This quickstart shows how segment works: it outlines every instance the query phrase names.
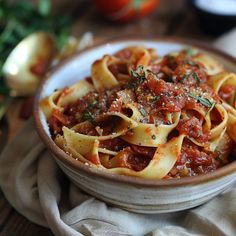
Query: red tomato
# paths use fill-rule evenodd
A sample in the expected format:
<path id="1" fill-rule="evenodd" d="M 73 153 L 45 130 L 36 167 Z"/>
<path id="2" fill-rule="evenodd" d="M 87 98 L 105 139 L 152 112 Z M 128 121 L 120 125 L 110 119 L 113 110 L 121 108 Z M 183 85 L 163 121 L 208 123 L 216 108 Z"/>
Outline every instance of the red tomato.
<path id="1" fill-rule="evenodd" d="M 114 0 L 110 1 L 104 0 L 93 0 L 94 3 L 97 8 L 106 16 L 111 20 L 121 22 L 128 22 L 128 21 L 144 17 L 145 16 L 154 10 L 157 5 L 159 4 L 159 0 Z"/>

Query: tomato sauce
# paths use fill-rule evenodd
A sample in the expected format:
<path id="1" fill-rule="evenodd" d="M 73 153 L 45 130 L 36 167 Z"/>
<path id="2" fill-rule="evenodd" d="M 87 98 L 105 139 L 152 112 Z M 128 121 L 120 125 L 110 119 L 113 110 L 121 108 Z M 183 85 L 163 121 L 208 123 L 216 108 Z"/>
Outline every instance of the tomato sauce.
<path id="1" fill-rule="evenodd" d="M 197 146 L 190 142 L 185 141 L 183 144 L 181 154 L 178 159 L 174 167 L 170 172 L 168 176 L 172 178 L 178 178 L 186 176 L 193 176 L 203 174 L 214 171 L 215 170 L 221 166 L 221 163 L 217 159 L 218 154 L 213 152 L 205 152 L 200 150 Z"/>
<path id="2" fill-rule="evenodd" d="M 206 115 L 211 109 L 212 113 L 212 124 L 221 122 L 221 117 L 214 110 L 215 103 L 220 101 L 221 98 L 227 100 L 235 90 L 230 86 L 223 86 L 219 92 L 220 97 L 215 92 L 205 84 L 208 78 L 203 65 L 195 62 L 189 57 L 180 53 L 177 57 L 168 56 L 161 61 L 155 60 L 151 61 L 150 68 L 154 67 L 155 71 L 146 71 L 141 67 L 134 69 L 133 73 L 129 82 L 120 82 L 119 86 L 107 90 L 91 92 L 74 102 L 63 107 L 63 111 L 53 110 L 52 114 L 48 121 L 52 135 L 62 134 L 62 126 L 71 127 L 81 122 L 88 121 L 90 126 L 81 126 L 79 132 L 91 135 L 107 135 L 113 132 L 116 124 L 107 120 L 100 123 L 98 118 L 107 112 L 121 112 L 129 117 L 132 115 L 129 109 L 123 107 L 124 104 L 130 103 L 134 104 L 142 116 L 140 122 L 152 124 L 171 124 L 172 122 L 167 115 L 176 112 L 181 112 L 181 116 L 177 126 L 172 132 L 168 139 L 180 134 L 185 134 L 189 139 L 184 140 L 181 152 L 175 165 L 166 178 L 177 178 L 185 176 L 192 176 L 211 172 L 223 165 L 217 158 L 220 154 L 217 152 L 204 151 L 202 148 L 187 140 L 193 139 L 202 144 L 208 144 L 210 137 L 210 133 L 204 130 L 202 121 L 193 109 L 200 110 Z M 99 142 L 101 147 L 119 153 L 116 161 L 120 167 L 124 166 L 137 171 L 143 170 L 150 162 L 155 152 L 156 148 L 152 148 L 129 144 L 120 138 L 116 138 Z M 115 76 L 119 73 L 129 74 L 127 68 L 122 64 L 108 66 L 110 70 Z M 121 59 L 129 60 L 131 56 L 130 51 L 121 51 L 115 55 Z M 127 135 L 133 135 L 132 130 L 128 130 Z M 92 159 L 98 162 L 97 157 L 93 157 Z M 112 167 L 112 159 L 108 167 Z"/>
<path id="3" fill-rule="evenodd" d="M 230 85 L 224 85 L 220 88 L 219 92 L 219 96 L 224 100 L 227 102 L 229 101 L 229 103 L 230 103 L 229 99 L 234 97 L 235 95 L 236 97 L 236 88 L 234 86 Z"/>

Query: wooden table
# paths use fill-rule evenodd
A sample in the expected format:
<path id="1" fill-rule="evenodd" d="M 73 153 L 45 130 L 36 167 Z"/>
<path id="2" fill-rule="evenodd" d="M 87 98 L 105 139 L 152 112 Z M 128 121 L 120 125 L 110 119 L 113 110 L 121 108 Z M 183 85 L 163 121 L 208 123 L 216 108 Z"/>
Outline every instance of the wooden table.
<path id="1" fill-rule="evenodd" d="M 88 31 L 92 32 L 95 38 L 100 38 L 118 36 L 126 34 L 138 34 L 158 35 L 162 36 L 164 35 L 185 37 L 203 40 L 209 42 L 211 42 L 214 38 L 200 31 L 194 12 L 184 0 L 162 0 L 160 6 L 153 14 L 142 20 L 124 25 L 120 25 L 109 22 L 102 18 L 89 3 L 91 1 L 77 1 L 77 7 L 75 8 L 70 5 L 64 5 L 68 2 L 72 4 L 74 1 L 62 1 L 59 8 L 65 9 L 66 6 L 69 12 L 70 11 L 78 17 L 73 27 L 73 34 L 79 36 Z M 42 235 L 46 236 L 53 235 L 50 230 L 32 223 L 13 209 L 4 197 L 3 193 L 0 191 L 0 236 L 29 236 Z M 8 116 L 12 118 L 9 120 L 10 126 L 10 139 L 12 139 L 23 124 L 25 122 L 18 118 L 19 107 L 21 103 L 21 99 L 14 103 L 14 106 L 8 112 Z"/>

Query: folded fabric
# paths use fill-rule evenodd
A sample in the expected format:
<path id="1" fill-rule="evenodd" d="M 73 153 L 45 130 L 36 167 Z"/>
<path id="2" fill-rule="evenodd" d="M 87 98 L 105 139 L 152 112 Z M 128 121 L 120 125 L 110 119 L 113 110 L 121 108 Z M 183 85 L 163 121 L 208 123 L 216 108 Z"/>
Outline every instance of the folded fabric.
<path id="1" fill-rule="evenodd" d="M 155 228 L 156 224 L 163 226 L 167 224 L 165 220 L 173 216 L 156 216 L 146 217 L 143 215 L 134 214 L 118 209 L 110 207 L 103 203 L 87 195 L 68 182 L 57 166 L 55 162 L 49 153 L 45 149 L 34 129 L 33 123 L 31 119 L 26 125 L 11 144 L 9 144 L 3 152 L 0 159 L 0 185 L 6 197 L 13 206 L 22 214 L 30 220 L 44 226 L 49 226 L 56 235 L 80 235 L 79 232 L 85 235 L 128 235 L 126 234 L 140 235 L 144 234 Z M 61 199 L 62 195 L 66 196 Z"/>
<path id="2" fill-rule="evenodd" d="M 50 228 L 55 235 L 89 235 L 102 236 L 135 235 L 181 235 L 236 235 L 236 184 L 231 189 L 215 198 L 203 205 L 190 210 L 174 213 L 149 215 L 132 213 L 127 211 L 110 206 L 88 195 L 71 183 L 59 168 L 51 155 L 45 148 L 38 136 L 34 127 L 33 121 L 29 120 L 14 140 L 5 148 L 0 157 L 0 186 L 4 194 L 13 207 L 28 219 L 36 223 Z M 227 40 L 220 43 L 222 49 L 226 48 Z"/>
<path id="3" fill-rule="evenodd" d="M 38 224 L 49 227 L 57 235 L 134 235 L 174 235 L 235 235 L 236 231 L 236 188 L 218 197 L 206 204 L 189 211 L 175 213 L 148 215 L 131 213 L 108 205 L 84 193 L 69 181 L 60 170 L 49 152 L 45 149 L 34 128 L 33 122 L 31 119 L 17 136 L 14 141 L 5 148 L 0 158 L 0 185 L 6 197 L 16 210 L 30 220 Z"/>

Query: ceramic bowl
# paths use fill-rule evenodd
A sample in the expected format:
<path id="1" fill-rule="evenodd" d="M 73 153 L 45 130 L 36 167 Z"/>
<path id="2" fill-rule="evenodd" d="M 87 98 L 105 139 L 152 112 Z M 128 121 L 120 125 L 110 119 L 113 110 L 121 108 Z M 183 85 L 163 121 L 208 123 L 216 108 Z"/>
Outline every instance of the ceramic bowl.
<path id="1" fill-rule="evenodd" d="M 142 45 L 156 49 L 159 54 L 163 55 L 172 51 L 179 50 L 187 46 L 194 46 L 207 53 L 214 56 L 225 65 L 227 69 L 236 72 L 236 60 L 222 52 L 197 42 L 179 39 L 144 38 L 113 39 L 107 43 L 101 44 L 85 50 L 75 55 L 53 70 L 42 83 L 36 95 L 34 112 L 36 127 L 39 134 L 42 140 L 52 154 L 59 166 L 64 172 L 75 184 L 86 192 L 99 199 L 116 206 L 130 211 L 142 213 L 159 213 L 179 211 L 197 206 L 211 199 L 231 186 L 236 178 L 236 161 L 212 173 L 194 177 L 188 177 L 180 179 L 160 180 L 148 180 L 134 177 L 105 173 L 85 165 L 69 156 L 54 143 L 50 136 L 49 129 L 44 115 L 39 106 L 39 101 L 46 96 L 50 94 L 56 89 L 70 85 L 83 78 L 90 75 L 90 67 L 93 62 L 107 53 L 112 54 L 125 47 L 132 45 Z"/>

